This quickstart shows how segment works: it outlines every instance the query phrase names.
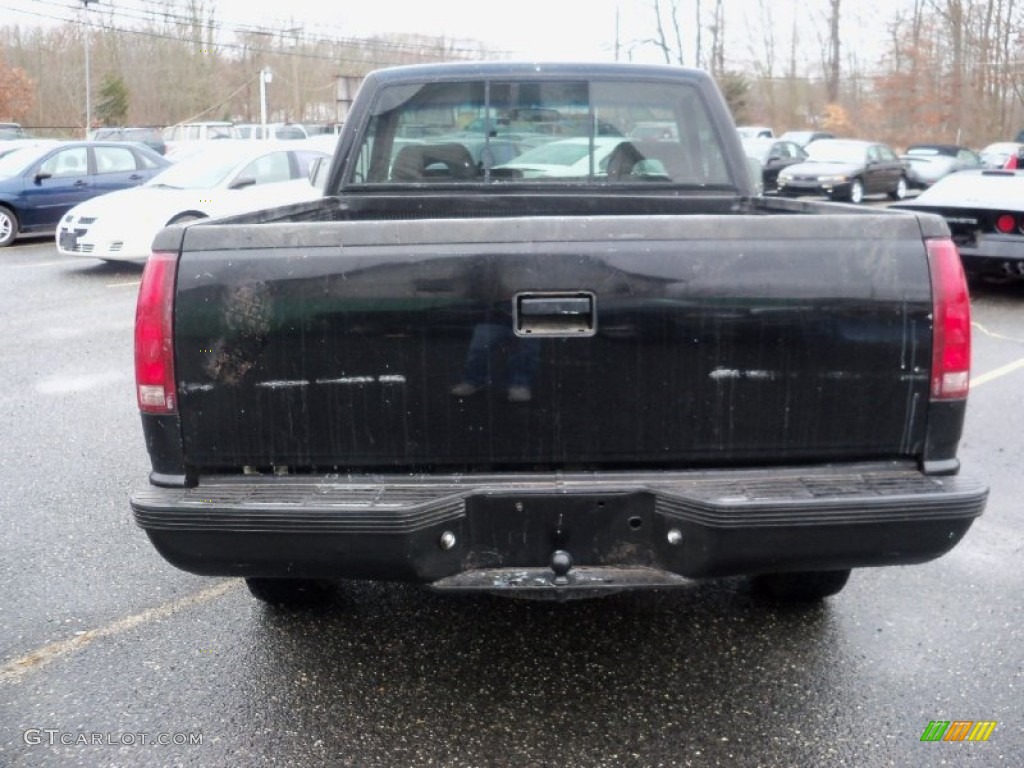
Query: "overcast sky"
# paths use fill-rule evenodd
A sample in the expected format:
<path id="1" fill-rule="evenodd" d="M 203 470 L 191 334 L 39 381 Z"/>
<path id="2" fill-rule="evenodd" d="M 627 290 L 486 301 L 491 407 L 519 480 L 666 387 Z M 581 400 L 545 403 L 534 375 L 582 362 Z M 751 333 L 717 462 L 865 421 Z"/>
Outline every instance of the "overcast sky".
<path id="1" fill-rule="evenodd" d="M 535 60 L 614 60 L 617 17 L 621 59 L 656 63 L 664 60 L 656 47 L 638 42 L 654 36 L 653 0 L 513 0 L 504 3 L 487 0 L 363 0 L 359 2 L 330 2 L 326 0 L 205 0 L 207 8 L 215 7 L 217 20 L 226 28 L 242 27 L 301 28 L 304 35 L 331 38 L 364 36 L 387 33 L 418 33 L 478 40 L 512 58 Z M 822 28 L 827 0 L 768 0 L 773 23 L 770 34 L 775 40 L 776 70 L 788 56 L 795 19 L 801 38 L 801 48 L 812 61 L 820 60 L 819 32 Z M 730 67 L 757 57 L 755 49 L 765 38 L 758 0 L 725 0 L 725 26 L 730 43 L 726 52 Z M 29 26 L 81 19 L 82 0 L 0 0 L 0 24 Z M 885 34 L 885 22 L 873 9 L 875 2 L 845 2 L 842 16 L 844 45 L 847 51 L 862 50 Z M 89 0 L 92 14 L 114 13 L 120 25 L 143 19 L 172 5 L 162 0 Z M 692 30 L 697 0 L 684 0 L 680 3 L 682 27 Z M 694 39 L 684 40 L 688 64 L 693 64 Z M 702 0 L 705 19 L 714 5 L 713 0 Z M 892 0 L 882 5 L 890 10 L 898 1 Z"/>

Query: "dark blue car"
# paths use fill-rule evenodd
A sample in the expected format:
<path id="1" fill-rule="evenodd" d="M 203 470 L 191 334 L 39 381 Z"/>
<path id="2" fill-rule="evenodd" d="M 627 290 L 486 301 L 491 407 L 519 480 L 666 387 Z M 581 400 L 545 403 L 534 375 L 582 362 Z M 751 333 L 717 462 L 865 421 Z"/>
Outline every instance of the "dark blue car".
<path id="1" fill-rule="evenodd" d="M 123 142 L 69 141 L 56 144 L 24 147 L 0 158 L 0 247 L 10 245 L 19 234 L 54 232 L 65 212 L 82 201 L 108 192 L 142 184 L 171 164 L 161 156 L 142 144 Z"/>

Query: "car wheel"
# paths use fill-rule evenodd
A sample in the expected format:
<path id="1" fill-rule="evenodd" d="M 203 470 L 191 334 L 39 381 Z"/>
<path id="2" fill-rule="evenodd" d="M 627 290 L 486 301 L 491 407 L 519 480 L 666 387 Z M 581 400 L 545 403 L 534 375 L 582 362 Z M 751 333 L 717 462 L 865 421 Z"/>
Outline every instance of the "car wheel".
<path id="1" fill-rule="evenodd" d="M 906 197 L 907 191 L 907 183 L 905 178 L 901 176 L 895 189 L 889 193 L 889 197 L 894 200 L 902 200 Z"/>
<path id="2" fill-rule="evenodd" d="M 851 573 L 850 568 L 846 570 L 759 574 L 751 578 L 751 589 L 756 594 L 781 601 L 802 602 L 816 601 L 837 594 L 846 584 Z"/>
<path id="3" fill-rule="evenodd" d="M 852 183 L 847 197 L 851 203 L 860 204 L 864 198 L 864 191 L 863 182 L 859 179 L 854 179 Z"/>
<path id="4" fill-rule="evenodd" d="M 7 246 L 14 242 L 19 232 L 19 223 L 15 214 L 9 209 L 0 205 L 0 247 Z"/>
<path id="5" fill-rule="evenodd" d="M 251 594 L 256 598 L 266 603 L 277 606 L 298 608 L 319 606 L 327 602 L 333 591 L 329 583 L 311 579 L 292 579 L 251 577 L 246 579 L 246 584 Z"/>

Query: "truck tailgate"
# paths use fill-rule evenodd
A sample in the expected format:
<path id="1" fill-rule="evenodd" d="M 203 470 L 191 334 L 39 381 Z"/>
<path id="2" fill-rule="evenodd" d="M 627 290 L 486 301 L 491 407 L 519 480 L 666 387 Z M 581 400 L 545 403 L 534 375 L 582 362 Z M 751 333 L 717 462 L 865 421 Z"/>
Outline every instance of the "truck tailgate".
<path id="1" fill-rule="evenodd" d="M 712 466 L 915 456 L 923 451 L 926 422 L 914 416 L 927 402 L 931 356 L 931 289 L 921 232 L 915 216 L 857 214 L 569 217 L 267 224 L 245 228 L 214 224 L 189 227 L 179 268 L 174 323 L 179 403 L 186 461 L 194 468 L 283 467 L 314 470 L 442 468 L 463 471 Z M 239 231 L 250 233 L 240 253 Z"/>

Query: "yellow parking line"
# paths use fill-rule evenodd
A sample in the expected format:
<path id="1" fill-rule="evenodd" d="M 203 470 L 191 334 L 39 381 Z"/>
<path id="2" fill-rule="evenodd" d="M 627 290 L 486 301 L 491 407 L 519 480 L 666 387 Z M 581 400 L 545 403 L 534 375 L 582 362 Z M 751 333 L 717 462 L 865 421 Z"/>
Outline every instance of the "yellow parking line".
<path id="1" fill-rule="evenodd" d="M 970 387 L 972 389 L 1007 375 L 1024 368 L 1024 358 L 1015 361 L 980 376 L 971 378 Z"/>
<path id="2" fill-rule="evenodd" d="M 235 579 L 214 585 L 201 591 L 124 618 L 102 627 L 84 632 L 66 640 L 54 642 L 0 666 L 0 684 L 17 680 L 26 674 L 62 657 L 81 649 L 95 640 L 113 636 L 132 630 L 141 625 L 165 618 L 186 608 L 215 600 L 241 584 L 241 580 Z"/>

